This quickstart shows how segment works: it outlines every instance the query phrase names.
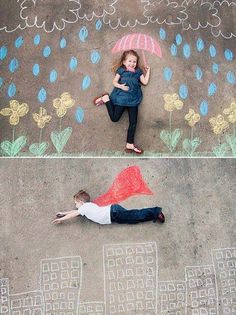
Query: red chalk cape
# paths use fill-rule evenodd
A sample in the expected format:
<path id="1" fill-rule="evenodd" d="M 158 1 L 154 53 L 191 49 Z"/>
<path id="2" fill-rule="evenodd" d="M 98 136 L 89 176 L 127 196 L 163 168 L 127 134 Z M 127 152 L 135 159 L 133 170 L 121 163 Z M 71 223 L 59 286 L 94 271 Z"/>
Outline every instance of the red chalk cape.
<path id="1" fill-rule="evenodd" d="M 141 194 L 152 195 L 153 193 L 149 188 L 143 179 L 141 175 L 139 167 L 135 166 L 131 166 L 121 171 L 115 179 L 112 185 L 106 193 L 96 198 L 93 202 L 100 206 L 104 206 L 118 203 L 126 199 L 131 196 Z"/>

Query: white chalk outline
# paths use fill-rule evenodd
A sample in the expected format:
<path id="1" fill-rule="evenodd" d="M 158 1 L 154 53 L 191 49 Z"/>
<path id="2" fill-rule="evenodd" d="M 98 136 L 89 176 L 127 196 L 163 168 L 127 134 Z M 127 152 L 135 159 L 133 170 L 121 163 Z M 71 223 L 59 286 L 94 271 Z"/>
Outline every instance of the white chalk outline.
<path id="1" fill-rule="evenodd" d="M 80 0 L 78 0 L 80 5 L 80 8 L 78 10 L 78 18 L 81 19 L 86 19 L 88 21 L 92 21 L 94 17 L 99 18 L 104 17 L 106 15 L 113 15 L 115 12 L 116 11 L 113 5 L 119 0 L 113 0 L 113 2 L 108 6 L 112 8 L 113 12 L 111 13 L 107 11 L 105 10 L 107 9 L 103 9 L 103 13 L 100 15 L 95 14 L 94 10 L 91 14 L 93 16 L 90 18 L 88 18 L 87 14 L 85 14 L 82 16 L 79 15 L 79 12 L 82 6 L 80 2 Z"/>
<path id="2" fill-rule="evenodd" d="M 155 241 L 148 241 L 146 242 L 142 242 L 124 243 L 117 243 L 111 244 L 111 243 L 103 245 L 103 268 L 104 286 L 104 306 L 105 314 L 107 314 L 106 303 L 107 305 L 106 296 L 106 288 L 105 263 L 105 247 L 119 246 L 123 247 L 124 246 L 134 246 L 152 244 L 154 247 L 155 255 L 155 259 L 154 263 L 156 266 L 156 270 L 154 280 L 155 278 L 156 283 L 156 287 L 155 292 L 156 292 L 155 297 L 155 312 L 157 312 L 158 296 L 158 275 L 159 271 L 158 262 L 158 258 L 157 245 Z"/>
<path id="3" fill-rule="evenodd" d="M 189 22 L 188 28 L 184 27 L 183 23 L 182 22 L 183 29 L 185 31 L 190 29 L 194 31 L 195 31 L 199 29 L 205 29 L 210 26 L 210 27 L 212 26 L 207 20 L 207 22 L 206 26 L 202 26 L 201 24 L 202 23 L 198 21 L 198 24 L 196 28 L 192 27 L 192 26 Z M 209 4 L 210 5 L 210 9 L 214 9 L 216 12 L 211 16 L 214 16 L 219 19 L 219 25 L 218 23 L 217 26 L 214 27 L 217 27 L 221 24 L 221 20 L 219 16 L 217 15 L 218 11 L 218 10 L 213 7 L 213 4 L 207 1 L 203 0 L 201 0 L 201 6 L 205 4 Z M 187 1 L 189 0 L 185 0 L 181 3 L 186 7 L 187 10 L 187 6 L 191 1 L 195 4 L 200 0 L 193 0 Z M 184 22 L 186 22 L 186 19 L 190 18 L 189 17 L 189 16 L 186 12 L 187 16 L 188 17 L 184 20 L 181 21 Z"/>
<path id="4" fill-rule="evenodd" d="M 20 24 L 17 26 L 12 30 L 8 30 L 6 29 L 10 26 L 7 26 L 7 25 L 1 28 L 0 29 L 1 32 L 2 30 L 6 32 L 7 33 L 11 33 L 19 29 L 21 30 L 25 30 L 23 29 L 27 28 L 27 25 L 26 25 L 23 27 L 22 28 Z M 19 16 L 23 22 L 25 22 L 24 18 L 23 20 L 20 14 L 19 15 Z M 17 0 L 17 2 L 19 2 L 22 0 Z M 20 11 L 21 13 L 21 10 Z"/>
<path id="5" fill-rule="evenodd" d="M 134 28 L 137 24 L 140 25 L 147 25 L 149 23 L 149 19 L 148 17 L 147 22 L 143 23 L 139 22 L 139 20 L 137 19 L 134 20 L 134 25 L 130 25 L 130 21 L 128 20 L 125 25 L 121 24 L 121 23 L 120 19 L 122 18 L 117 17 L 117 24 L 114 28 L 111 24 L 110 18 L 109 21 L 105 21 L 107 16 L 109 15 L 104 15 L 103 18 L 103 22 L 104 24 L 109 26 L 111 29 L 115 30 L 119 27 L 125 28 L 126 27 Z M 137 0 L 142 2 L 140 3 L 144 3 L 148 2 L 149 4 L 149 0 L 139 0 Z M 117 10 L 115 7 L 115 12 L 112 14 L 110 14 L 111 16 L 115 14 Z M 113 5 L 118 1 L 120 0 L 115 0 L 115 3 Z M 144 8 L 146 4 L 142 7 Z M 146 16 L 142 15 L 146 18 Z M 144 11 L 143 12 L 144 14 Z"/>
<path id="6" fill-rule="evenodd" d="M 235 34 L 231 32 L 230 36 L 227 36 L 223 35 L 222 31 L 221 30 L 217 30 L 218 35 L 216 34 L 214 34 L 214 29 L 219 27 L 220 25 L 220 24 L 224 24 L 222 23 L 221 23 L 217 26 L 213 27 L 212 25 L 211 28 L 211 34 L 215 37 L 217 38 L 218 37 L 221 35 L 223 38 L 228 39 L 233 38 L 231 37 L 236 37 L 236 32 Z M 230 8 L 231 4 L 232 6 L 235 5 L 235 11 L 236 9 L 236 3 L 234 2 L 229 2 L 226 0 L 222 0 L 224 1 L 220 2 L 217 0 L 218 1 L 214 1 L 213 6 L 214 8 L 215 3 L 219 3 L 220 7 L 221 6 L 225 3 L 227 3 Z M 222 21 L 220 17 L 219 17 L 221 21 Z M 216 10 L 219 12 L 217 9 Z"/>
<path id="7" fill-rule="evenodd" d="M 152 19 L 154 17 L 145 15 L 146 12 L 148 12 L 147 6 L 154 6 L 154 4 L 155 2 L 160 3 L 164 1 L 165 0 L 160 0 L 162 1 L 155 1 L 152 3 L 147 3 L 144 7 L 144 16 L 147 16 L 145 17 L 149 18 L 150 23 L 156 23 L 160 25 L 164 24 L 171 25 L 178 25 L 182 23 L 188 16 L 185 11 L 186 9 L 186 7 L 182 5 L 180 5 L 176 2 L 172 2 L 169 0 L 167 0 L 167 7 L 171 4 L 177 5 L 175 7 L 175 8 L 179 7 L 183 7 L 184 8 L 181 12 L 185 14 L 186 18 L 184 19 L 179 19 L 179 22 L 173 23 L 175 22 L 168 23 L 166 20 L 166 18 L 163 22 L 159 22 L 158 20 L 158 16 L 153 22 Z"/>
<path id="8" fill-rule="evenodd" d="M 41 290 L 35 290 L 31 291 L 27 291 L 18 293 L 10 294 L 9 295 L 9 301 L 11 302 L 12 298 L 19 296 L 20 297 L 21 300 L 22 298 L 20 296 L 23 295 L 27 295 L 33 293 L 34 293 L 41 296 L 42 300 L 42 304 L 37 306 L 36 305 L 30 306 L 25 306 L 25 307 L 21 305 L 21 306 L 17 308 L 20 309 L 20 310 L 28 308 L 32 310 L 33 309 L 38 308 L 36 309 L 41 309 L 41 314 L 44 315 L 45 313 L 46 308 L 45 307 L 45 303 L 43 293 Z M 12 307 L 10 302 L 10 315 L 12 312 Z M 31 297 L 31 295 L 28 296 Z"/>
<path id="9" fill-rule="evenodd" d="M 48 31 L 45 28 L 46 21 L 43 21 L 41 25 L 37 25 L 38 15 L 34 16 L 34 21 L 32 25 L 28 23 L 28 16 L 25 18 L 22 16 L 23 10 L 27 8 L 27 6 L 23 6 L 23 4 L 28 0 L 24 0 L 21 5 L 20 16 L 23 19 L 21 20 L 25 20 L 26 26 L 30 28 L 37 27 L 35 28 L 41 29 L 43 28 L 46 33 L 51 33 L 56 29 L 60 31 L 65 29 L 67 23 L 68 24 L 73 24 L 77 22 L 78 20 L 78 15 L 76 11 L 78 11 L 78 9 L 76 10 L 68 10 L 71 12 L 75 15 L 76 19 L 74 22 L 67 21 L 63 18 L 59 21 L 62 21 L 64 25 L 63 26 L 62 28 L 58 27 L 54 20 L 54 23 L 53 21 L 52 29 Z M 73 2 L 79 4 L 78 0 L 68 0 L 66 1 Z M 31 0 L 34 4 L 35 5 L 37 0 Z"/>

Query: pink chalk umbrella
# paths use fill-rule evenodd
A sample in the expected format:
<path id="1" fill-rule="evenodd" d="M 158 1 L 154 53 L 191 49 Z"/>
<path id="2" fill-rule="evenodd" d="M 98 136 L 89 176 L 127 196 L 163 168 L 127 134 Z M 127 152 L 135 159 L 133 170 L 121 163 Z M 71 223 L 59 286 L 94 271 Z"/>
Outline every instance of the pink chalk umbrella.
<path id="1" fill-rule="evenodd" d="M 144 51 L 148 51 L 160 57 L 162 57 L 162 53 L 161 48 L 158 42 L 150 36 L 145 34 L 139 33 L 132 33 L 122 37 L 122 38 L 118 40 L 112 50 L 112 53 L 116 53 L 122 51 L 134 49 L 141 49 L 142 51 L 142 55 L 144 63 L 145 67 L 146 65 L 146 60 L 145 56 Z"/>

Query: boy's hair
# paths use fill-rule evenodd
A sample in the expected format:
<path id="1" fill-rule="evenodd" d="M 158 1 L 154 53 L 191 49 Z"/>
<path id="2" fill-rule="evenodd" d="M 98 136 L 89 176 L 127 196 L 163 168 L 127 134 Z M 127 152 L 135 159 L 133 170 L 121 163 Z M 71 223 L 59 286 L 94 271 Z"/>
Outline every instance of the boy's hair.
<path id="1" fill-rule="evenodd" d="M 90 202 L 90 195 L 85 191 L 83 190 L 81 190 L 72 197 L 77 201 L 79 200 L 85 202 Z"/>
<path id="2" fill-rule="evenodd" d="M 124 51 L 119 60 L 115 60 L 113 64 L 112 65 L 112 70 L 115 74 L 118 68 L 123 66 L 123 62 L 124 62 L 128 55 L 132 55 L 136 57 L 137 59 L 137 63 L 136 68 L 141 68 L 143 71 L 143 66 L 140 65 L 140 59 L 138 53 L 134 50 L 126 50 L 128 51 Z"/>

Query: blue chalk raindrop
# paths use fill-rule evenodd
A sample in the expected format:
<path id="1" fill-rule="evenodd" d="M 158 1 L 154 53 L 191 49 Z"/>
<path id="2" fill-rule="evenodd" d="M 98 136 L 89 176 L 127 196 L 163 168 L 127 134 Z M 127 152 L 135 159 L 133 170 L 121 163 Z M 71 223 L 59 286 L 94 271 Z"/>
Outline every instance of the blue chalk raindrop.
<path id="1" fill-rule="evenodd" d="M 217 87 L 215 83 L 212 82 L 209 86 L 208 89 L 208 94 L 209 96 L 213 96 L 216 92 L 217 91 Z"/>
<path id="2" fill-rule="evenodd" d="M 39 64 L 34 64 L 32 71 L 34 75 L 34 76 L 38 76 L 38 75 L 40 71 L 40 69 Z"/>
<path id="3" fill-rule="evenodd" d="M 38 46 L 41 40 L 41 38 L 39 34 L 37 34 L 36 36 L 35 34 L 34 41 L 34 45 L 37 46 Z"/>
<path id="4" fill-rule="evenodd" d="M 70 61 L 70 62 L 69 66 L 71 71 L 73 71 L 77 68 L 78 62 L 76 57 L 72 57 Z"/>
<path id="5" fill-rule="evenodd" d="M 213 63 L 212 66 L 212 71 L 215 75 L 216 74 L 219 72 L 219 65 L 215 63 Z"/>
<path id="6" fill-rule="evenodd" d="M 62 48 L 62 49 L 66 47 L 67 43 L 66 44 L 66 39 L 64 38 L 63 37 L 60 41 L 60 48 Z"/>
<path id="7" fill-rule="evenodd" d="M 197 80 L 201 80 L 203 75 L 203 72 L 199 66 L 197 66 L 195 71 L 195 75 Z"/>
<path id="8" fill-rule="evenodd" d="M 186 44 L 183 46 L 183 54 L 185 58 L 189 58 L 191 54 L 191 50 L 190 45 Z"/>
<path id="9" fill-rule="evenodd" d="M 182 36 L 179 34 L 177 34 L 176 37 L 176 43 L 178 46 L 181 45 L 182 41 Z"/>
<path id="10" fill-rule="evenodd" d="M 94 64 L 98 64 L 101 58 L 101 56 L 99 52 L 95 50 L 94 49 L 91 53 L 91 57 L 89 58 L 91 58 L 91 62 Z"/>
<path id="11" fill-rule="evenodd" d="M 88 89 L 91 83 L 91 79 L 88 75 L 84 77 L 82 83 L 82 89 L 84 90 Z"/>
<path id="12" fill-rule="evenodd" d="M 44 103 L 47 97 L 47 93 L 45 89 L 42 87 L 39 92 L 38 95 L 38 99 L 40 103 Z"/>
<path id="13" fill-rule="evenodd" d="M 186 99 L 188 96 L 188 89 L 186 85 L 184 84 L 182 84 L 179 89 L 179 94 L 182 99 Z"/>
<path id="14" fill-rule="evenodd" d="M 83 42 L 85 42 L 88 36 L 88 31 L 86 27 L 84 26 L 83 26 L 80 31 L 79 34 L 79 39 Z"/>
<path id="15" fill-rule="evenodd" d="M 19 63 L 17 59 L 15 58 L 14 58 L 10 61 L 9 68 L 10 72 L 13 73 L 19 68 Z"/>
<path id="16" fill-rule="evenodd" d="M 204 48 L 205 45 L 203 40 L 200 38 L 199 37 L 196 43 L 196 47 L 198 52 L 201 52 Z"/>
<path id="17" fill-rule="evenodd" d="M 164 78 L 166 81 L 170 81 L 172 77 L 173 73 L 171 69 L 167 67 L 165 67 L 163 73 Z"/>
<path id="18" fill-rule="evenodd" d="M 0 88 L 1 88 L 3 84 L 3 80 L 0 76 Z"/>
<path id="19" fill-rule="evenodd" d="M 7 55 L 7 47 L 6 46 L 2 46 L 0 49 L 0 60 L 3 60 Z"/>
<path id="20" fill-rule="evenodd" d="M 165 40 L 166 38 L 166 31 L 162 28 L 160 28 L 159 33 L 160 38 L 161 40 Z"/>
<path id="21" fill-rule="evenodd" d="M 200 113 L 202 116 L 206 116 L 208 113 L 208 102 L 205 100 L 203 100 L 200 104 Z"/>
<path id="22" fill-rule="evenodd" d="M 210 45 L 209 50 L 210 55 L 212 58 L 216 56 L 216 48 L 212 45 Z"/>
<path id="23" fill-rule="evenodd" d="M 229 61 L 232 61 L 233 59 L 233 53 L 230 49 L 226 49 L 224 53 L 225 59 Z"/>
<path id="24" fill-rule="evenodd" d="M 16 87 L 14 83 L 11 83 L 8 88 L 8 96 L 11 97 L 15 96 L 16 92 Z"/>
<path id="25" fill-rule="evenodd" d="M 43 55 L 46 59 L 47 58 L 50 56 L 51 52 L 51 48 L 48 46 L 46 46 L 43 50 Z"/>
<path id="26" fill-rule="evenodd" d="M 76 121 L 79 123 L 82 123 L 84 118 L 84 110 L 80 107 L 78 107 L 75 114 Z"/>
<path id="27" fill-rule="evenodd" d="M 15 41 L 15 47 L 18 48 L 19 48 L 23 45 L 24 41 L 24 40 L 22 36 L 18 37 Z"/>
<path id="28" fill-rule="evenodd" d="M 235 84 L 236 82 L 235 74 L 231 71 L 229 71 L 226 76 L 227 80 L 230 84 Z"/>
<path id="29" fill-rule="evenodd" d="M 96 21 L 95 26 L 96 30 L 99 31 L 102 27 L 102 22 L 100 19 Z"/>
<path id="30" fill-rule="evenodd" d="M 172 56 L 176 56 L 177 54 L 177 46 L 174 44 L 173 43 L 170 49 Z"/>
<path id="31" fill-rule="evenodd" d="M 52 83 L 54 83 L 57 79 L 57 75 L 58 77 L 57 72 L 54 68 L 50 73 L 49 81 Z"/>

